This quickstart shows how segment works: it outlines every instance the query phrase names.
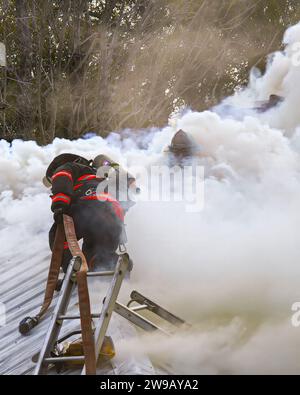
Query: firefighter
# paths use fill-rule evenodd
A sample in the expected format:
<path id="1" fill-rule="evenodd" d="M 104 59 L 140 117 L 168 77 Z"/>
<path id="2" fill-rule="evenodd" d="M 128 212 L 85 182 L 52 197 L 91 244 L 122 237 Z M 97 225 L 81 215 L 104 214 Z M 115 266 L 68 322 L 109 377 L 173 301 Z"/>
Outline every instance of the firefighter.
<path id="1" fill-rule="evenodd" d="M 176 132 L 171 141 L 171 143 L 167 150 L 168 154 L 169 161 L 169 165 L 173 166 L 176 165 L 182 165 L 186 163 L 190 159 L 196 156 L 200 153 L 200 146 L 195 142 L 193 138 L 181 129 Z"/>
<path id="2" fill-rule="evenodd" d="M 272 94 L 271 96 L 270 94 L 268 101 L 262 103 L 257 107 L 255 107 L 255 110 L 261 113 L 264 113 L 271 109 L 275 107 L 284 101 L 284 97 L 278 95 Z"/>
<path id="3" fill-rule="evenodd" d="M 125 213 L 131 205 L 125 201 L 123 205 L 116 197 L 109 193 L 107 185 L 108 171 L 120 172 L 120 166 L 109 158 L 103 155 L 99 155 L 92 162 L 78 155 L 66 153 L 58 156 L 52 161 L 47 170 L 45 179 L 46 183 L 51 184 L 52 196 L 52 202 L 51 209 L 54 214 L 54 223 L 49 233 L 49 243 L 52 251 L 57 224 L 63 220 L 63 214 L 70 215 L 73 219 L 78 240 L 83 239 L 82 250 L 91 269 L 98 267 L 104 267 L 108 270 L 114 268 L 117 261 L 116 251 L 122 240 Z M 65 272 L 72 257 L 67 243 L 65 241 L 62 267 Z M 128 174 L 126 186 L 127 192 L 136 180 Z M 103 167 L 104 171 L 99 176 L 99 170 Z M 101 188 L 102 182 L 106 187 Z"/>

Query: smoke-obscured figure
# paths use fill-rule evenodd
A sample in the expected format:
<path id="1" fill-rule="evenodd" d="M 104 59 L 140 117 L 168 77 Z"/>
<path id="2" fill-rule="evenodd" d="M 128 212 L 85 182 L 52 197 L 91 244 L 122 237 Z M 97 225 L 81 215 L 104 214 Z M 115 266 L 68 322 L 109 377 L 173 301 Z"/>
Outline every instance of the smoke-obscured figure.
<path id="1" fill-rule="evenodd" d="M 62 214 L 68 214 L 73 218 L 78 241 L 83 239 L 82 249 L 90 268 L 99 267 L 112 270 L 117 261 L 116 249 L 123 242 L 122 237 L 124 230 L 124 217 L 126 212 L 135 202 L 129 202 L 129 188 L 134 188 L 135 179 L 126 172 L 126 185 L 120 184 L 119 179 L 120 166 L 109 158 L 103 155 L 99 155 L 95 159 L 90 161 L 77 155 L 71 154 L 62 154 L 55 158 L 48 167 L 45 179 L 51 184 L 52 192 L 52 202 L 51 209 L 54 214 L 54 223 L 49 233 L 49 244 L 52 251 L 57 224 L 62 221 Z M 65 241 L 62 267 L 65 272 L 72 256 Z M 113 196 L 108 181 L 110 171 L 115 171 L 117 191 Z M 121 187 L 126 189 L 125 193 L 128 198 L 121 203 L 118 199 Z M 108 173 L 102 171 L 99 177 L 99 170 L 103 167 L 106 172 L 108 168 Z M 103 188 L 98 187 L 103 183 Z"/>
<path id="2" fill-rule="evenodd" d="M 255 110 L 261 113 L 263 113 L 269 111 L 269 110 L 274 108 L 278 105 L 282 103 L 284 100 L 284 98 L 283 97 L 278 95 L 273 94 L 271 95 L 270 95 L 268 100 L 264 102 L 260 103 L 259 103 L 257 107 L 255 107 Z"/>
<path id="3" fill-rule="evenodd" d="M 176 133 L 172 139 L 171 143 L 167 150 L 168 156 L 168 162 L 169 166 L 182 166 L 186 164 L 191 164 L 192 159 L 201 155 L 201 149 L 200 145 L 195 142 L 193 138 L 184 131 L 180 129 Z"/>
<path id="4" fill-rule="evenodd" d="M 167 150 L 167 160 L 170 167 L 202 166 L 204 169 L 206 178 L 211 177 L 221 180 L 227 177 L 233 178 L 234 176 L 226 164 L 218 164 L 212 153 L 208 153 L 203 145 L 196 142 L 192 135 L 191 135 L 181 129 L 175 133 Z"/>

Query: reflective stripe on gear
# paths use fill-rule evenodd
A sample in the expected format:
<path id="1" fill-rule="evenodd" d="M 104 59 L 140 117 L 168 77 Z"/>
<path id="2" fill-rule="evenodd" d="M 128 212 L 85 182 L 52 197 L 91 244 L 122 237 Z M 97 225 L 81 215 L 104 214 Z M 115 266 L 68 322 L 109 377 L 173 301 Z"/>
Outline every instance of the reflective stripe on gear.
<path id="1" fill-rule="evenodd" d="M 95 174 L 86 174 L 82 176 L 77 179 L 77 182 L 82 181 L 84 181 L 97 178 Z"/>
<path id="2" fill-rule="evenodd" d="M 78 190 L 78 189 L 85 184 L 82 183 L 80 184 L 75 185 L 73 189 L 74 189 L 74 191 Z"/>
<path id="3" fill-rule="evenodd" d="M 52 178 L 52 183 L 56 178 L 61 177 L 68 177 L 73 183 L 73 178 L 71 173 L 66 171 L 60 171 L 56 173 L 55 173 Z"/>
<path id="4" fill-rule="evenodd" d="M 64 194 L 60 193 L 57 194 L 51 197 L 53 203 L 60 201 L 65 203 L 70 204 L 71 200 L 72 199 L 68 196 Z"/>

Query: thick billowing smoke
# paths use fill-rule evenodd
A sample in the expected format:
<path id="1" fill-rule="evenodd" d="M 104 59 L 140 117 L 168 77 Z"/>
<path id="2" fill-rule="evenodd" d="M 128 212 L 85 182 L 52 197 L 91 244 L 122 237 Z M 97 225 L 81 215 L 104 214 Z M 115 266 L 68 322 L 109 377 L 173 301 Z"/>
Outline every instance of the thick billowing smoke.
<path id="1" fill-rule="evenodd" d="M 203 149 L 198 163 L 205 167 L 205 205 L 201 212 L 187 213 L 182 202 L 139 202 L 127 215 L 127 230 L 130 252 L 135 264 L 130 286 L 151 297 L 194 325 L 191 329 L 168 339 L 154 335 L 143 337 L 143 351 L 133 342 L 120 345 L 119 353 L 125 353 L 129 347 L 137 353 L 147 351 L 156 362 L 167 364 L 174 373 L 300 373 L 299 349 L 300 345 L 300 329 L 291 326 L 292 304 L 300 299 L 299 203 L 300 199 L 300 176 L 299 172 L 300 136 L 299 88 L 300 66 L 293 61 L 295 45 L 300 39 L 300 24 L 287 31 L 285 38 L 286 50 L 271 56 L 265 76 L 252 73 L 248 87 L 220 105 L 217 112 L 196 113 L 191 111 L 170 120 L 170 126 L 152 135 L 141 150 L 139 141 L 130 136 L 122 140 L 114 133 L 106 141 L 99 137 L 75 141 L 55 140 L 52 145 L 42 148 L 31 142 L 14 141 L 11 147 L 4 141 L 0 141 L 0 237 L 2 254 L 13 250 L 16 256 L 24 247 L 44 251 L 47 247 L 47 230 L 51 223 L 50 200 L 41 181 L 48 163 L 56 155 L 63 152 L 74 152 L 90 158 L 102 152 L 127 165 L 147 166 L 167 163 L 166 147 L 177 129 L 181 128 L 192 135 Z M 258 101 L 267 100 L 271 94 L 283 96 L 284 101 L 265 113 L 252 110 Z M 129 286 L 125 286 L 122 297 L 127 298 Z M 22 270 L 21 265 L 15 269 Z"/>

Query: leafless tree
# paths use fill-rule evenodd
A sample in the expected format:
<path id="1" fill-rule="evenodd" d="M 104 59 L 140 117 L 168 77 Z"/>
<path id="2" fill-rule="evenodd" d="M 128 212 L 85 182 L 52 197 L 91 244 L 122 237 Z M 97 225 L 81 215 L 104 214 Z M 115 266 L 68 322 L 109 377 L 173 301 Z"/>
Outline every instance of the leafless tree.
<path id="1" fill-rule="evenodd" d="M 3 0 L 0 4 L 0 41 L 5 41 L 7 48 L 6 90 L 5 123 L 1 117 L 0 136 L 9 139 L 17 137 L 37 140 L 41 145 L 50 142 L 56 137 L 77 138 L 90 131 L 105 136 L 109 131 L 127 128 L 139 129 L 166 124 L 169 114 L 181 106 L 189 106 L 197 110 L 208 108 L 246 82 L 250 68 L 254 65 L 263 68 L 266 55 L 272 51 L 280 48 L 282 35 L 286 27 L 299 19 L 300 6 L 298 1 L 290 0 L 277 1 L 255 0 L 247 2 L 240 0 L 69 0 L 62 1 Z"/>

